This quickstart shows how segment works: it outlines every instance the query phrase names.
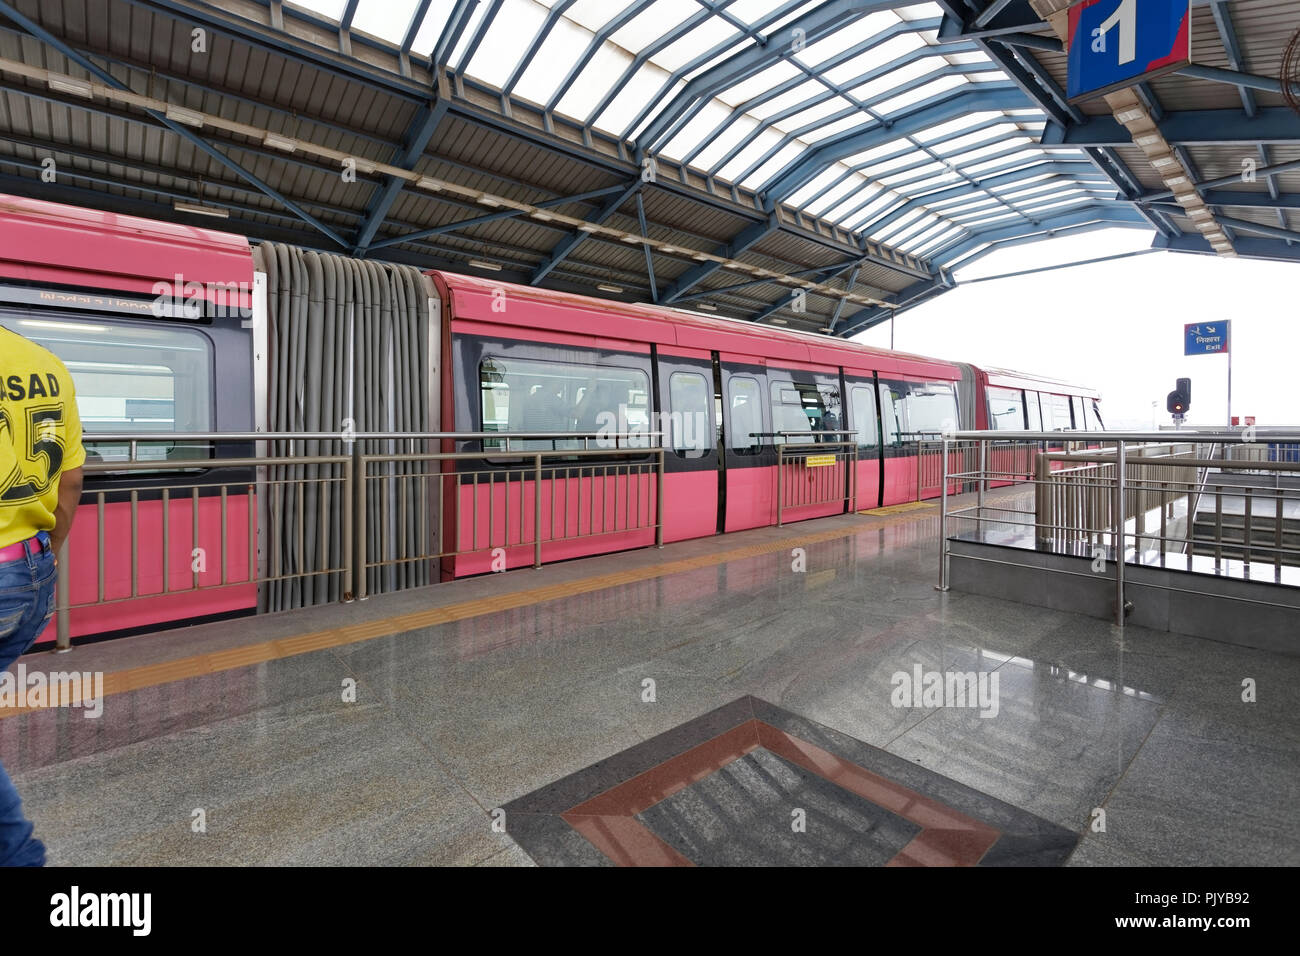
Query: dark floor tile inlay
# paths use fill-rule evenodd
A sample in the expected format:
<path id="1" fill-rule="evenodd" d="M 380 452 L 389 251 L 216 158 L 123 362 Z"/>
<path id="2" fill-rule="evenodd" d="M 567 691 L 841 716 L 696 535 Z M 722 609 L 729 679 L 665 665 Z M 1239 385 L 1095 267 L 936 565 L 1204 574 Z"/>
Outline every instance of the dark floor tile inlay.
<path id="1" fill-rule="evenodd" d="M 882 866 L 899 853 L 923 828 L 760 747 L 642 812 L 636 817 L 689 860 L 701 865 L 832 865 Z"/>
<path id="2" fill-rule="evenodd" d="M 801 865 L 914 866 L 959 865 L 1061 865 L 1074 849 L 1079 835 L 893 755 L 753 697 L 744 697 L 511 802 L 505 808 L 508 833 L 541 865 Z"/>

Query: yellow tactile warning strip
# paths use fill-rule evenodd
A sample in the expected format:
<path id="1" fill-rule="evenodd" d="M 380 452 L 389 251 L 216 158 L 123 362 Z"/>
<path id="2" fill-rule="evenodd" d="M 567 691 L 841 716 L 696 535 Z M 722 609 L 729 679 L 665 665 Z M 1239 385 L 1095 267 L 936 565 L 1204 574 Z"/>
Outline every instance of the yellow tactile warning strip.
<path id="1" fill-rule="evenodd" d="M 104 674 L 102 694 L 107 696 L 400 633 L 703 568 L 838 539 L 926 517 L 917 513 L 888 522 L 854 526 L 787 538 L 654 565 L 433 608 L 368 622 L 345 626 Z M 75 705 L 81 703 L 80 678 L 57 687 L 51 682 L 45 706 L 0 707 L 0 718 L 58 705 Z"/>
<path id="2" fill-rule="evenodd" d="M 933 510 L 937 505 L 932 502 L 910 502 L 901 504 L 860 511 L 857 514 L 873 516 L 884 516 L 920 510 Z"/>

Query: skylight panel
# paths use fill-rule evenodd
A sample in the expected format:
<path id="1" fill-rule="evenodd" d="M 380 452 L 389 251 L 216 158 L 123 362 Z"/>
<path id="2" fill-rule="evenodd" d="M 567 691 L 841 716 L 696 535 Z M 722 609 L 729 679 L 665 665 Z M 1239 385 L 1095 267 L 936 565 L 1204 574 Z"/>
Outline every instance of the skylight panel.
<path id="1" fill-rule="evenodd" d="M 699 56 L 703 55 L 716 46 L 727 41 L 734 41 L 735 45 L 717 56 L 725 56 L 742 48 L 742 44 L 749 44 L 753 42 L 745 37 L 733 26 L 718 18 L 714 17 L 688 31 L 681 37 L 654 55 L 653 60 L 671 73 L 679 70 Z"/>
<path id="2" fill-rule="evenodd" d="M 895 114 L 913 105 L 946 92 L 953 91 L 968 86 L 966 80 L 959 76 L 946 76 L 929 83 L 923 86 L 891 98 L 879 104 L 878 111 L 886 115 Z"/>
<path id="3" fill-rule="evenodd" d="M 717 98 L 730 106 L 736 106 L 771 89 L 779 84 L 800 74 L 800 70 L 794 65 L 785 61 L 779 61 L 743 81 L 720 92 Z"/>
<path id="4" fill-rule="evenodd" d="M 486 34 L 468 69 L 471 75 L 498 88 L 502 88 L 529 47 L 546 16 L 546 10 L 534 2 L 510 2 L 508 18 L 505 9 L 499 14 Z"/>
<path id="5" fill-rule="evenodd" d="M 827 93 L 826 87 L 814 79 L 810 78 L 803 82 L 763 103 L 757 104 L 748 111 L 754 116 L 760 119 L 766 118 L 798 105 L 821 94 Z"/>
<path id="6" fill-rule="evenodd" d="M 353 29 L 370 34 L 398 45 L 404 40 L 411 18 L 417 7 L 419 0 L 387 0 L 383 3 L 363 2 L 359 4 L 352 25 Z"/>
<path id="7" fill-rule="evenodd" d="M 625 51 L 609 44 L 602 44 L 581 73 L 572 83 L 555 108 L 567 116 L 585 117 L 596 107 L 607 92 L 605 84 L 610 77 L 621 76 L 632 63 L 633 57 Z"/>
<path id="8" fill-rule="evenodd" d="M 875 11 L 860 18 L 799 51 L 795 55 L 799 60 L 809 66 L 815 66 L 825 62 L 887 29 L 900 23 L 898 16 L 891 10 Z"/>
<path id="9" fill-rule="evenodd" d="M 582 55 L 592 38 L 591 32 L 562 17 L 555 23 L 518 83 L 513 92 L 536 103 L 546 103 L 550 98 L 569 69 Z"/>

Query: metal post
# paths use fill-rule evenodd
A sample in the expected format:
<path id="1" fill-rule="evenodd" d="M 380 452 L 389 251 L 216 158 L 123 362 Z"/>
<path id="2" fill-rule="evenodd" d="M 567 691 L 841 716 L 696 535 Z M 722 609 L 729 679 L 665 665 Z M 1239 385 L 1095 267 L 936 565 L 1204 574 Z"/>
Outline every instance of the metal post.
<path id="1" fill-rule="evenodd" d="M 356 539 L 354 543 L 354 589 L 357 600 L 366 600 L 368 572 L 366 564 L 367 544 L 367 481 L 365 457 L 361 454 L 360 442 L 357 442 L 353 455 L 354 466 L 355 508 L 354 517 L 356 528 Z"/>
<path id="2" fill-rule="evenodd" d="M 665 451 L 661 444 L 658 450 L 657 475 L 656 520 L 656 548 L 662 548 L 664 544 L 664 487 L 665 465 Z"/>
<path id="3" fill-rule="evenodd" d="M 916 446 L 917 463 L 916 474 L 916 494 L 915 501 L 922 501 L 922 477 L 923 473 L 922 464 L 924 452 L 924 442 L 917 439 Z"/>
<path id="4" fill-rule="evenodd" d="M 978 442 L 978 465 L 979 477 L 977 485 L 977 515 L 982 518 L 982 512 L 984 508 L 987 484 L 986 476 L 987 464 L 987 441 L 981 438 Z"/>
<path id="5" fill-rule="evenodd" d="M 539 570 L 542 566 L 542 545 L 541 526 L 542 506 L 541 502 L 542 476 L 542 455 L 539 451 L 534 457 L 534 568 Z"/>
<path id="6" fill-rule="evenodd" d="M 940 539 L 941 554 L 940 581 L 937 589 L 941 591 L 949 591 L 949 554 L 947 528 L 948 518 L 947 489 L 947 472 L 948 438 L 944 437 L 942 446 L 944 462 L 944 474 L 941 492 Z"/>
<path id="7" fill-rule="evenodd" d="M 1125 495 L 1126 449 L 1124 441 L 1118 441 L 1116 449 L 1116 523 L 1115 550 L 1116 578 L 1116 626 L 1125 627 L 1125 542 L 1126 520 Z"/>
<path id="8" fill-rule="evenodd" d="M 784 461 L 784 445 L 782 444 L 777 447 L 778 454 L 777 469 L 777 487 L 776 491 L 777 501 L 777 527 L 783 527 L 783 483 Z"/>
<path id="9" fill-rule="evenodd" d="M 70 571 L 68 563 L 69 542 L 65 539 L 57 555 L 56 602 L 56 653 L 66 653 L 71 649 L 70 636 Z"/>
<path id="10" fill-rule="evenodd" d="M 355 583 L 358 577 L 356 569 L 356 555 L 354 551 L 353 529 L 354 501 L 355 490 L 354 485 L 353 458 L 347 458 L 342 462 L 343 478 L 342 501 L 342 555 L 345 563 L 343 577 L 342 597 L 344 602 L 351 602 L 355 600 Z"/>

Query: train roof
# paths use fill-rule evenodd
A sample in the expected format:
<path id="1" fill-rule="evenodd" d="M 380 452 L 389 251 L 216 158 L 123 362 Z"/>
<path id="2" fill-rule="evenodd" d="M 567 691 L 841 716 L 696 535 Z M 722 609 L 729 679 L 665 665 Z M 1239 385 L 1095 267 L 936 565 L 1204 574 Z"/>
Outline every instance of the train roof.
<path id="1" fill-rule="evenodd" d="M 1046 376 L 998 368 L 979 366 L 988 376 L 990 385 L 1002 387 L 1021 388 L 1065 394 L 1076 394 L 1096 399 L 1100 399 L 1100 393 L 1093 388 Z"/>
<path id="2" fill-rule="evenodd" d="M 428 272 L 442 294 L 452 296 L 454 318 L 535 327 L 537 315 L 492 310 L 492 299 L 497 290 L 505 290 L 508 300 L 518 300 L 570 310 L 576 316 L 600 313 L 615 321 L 608 330 L 594 331 L 589 324 L 549 315 L 547 328 L 650 342 L 669 343 L 689 347 L 756 354 L 774 358 L 828 365 L 846 365 L 846 353 L 872 358 L 862 366 L 908 374 L 931 374 L 954 380 L 960 375 L 959 364 L 951 361 L 872 347 L 815 333 L 769 327 L 738 319 L 705 315 L 677 308 L 590 298 L 573 294 L 441 271 Z"/>
<path id="3" fill-rule="evenodd" d="M 0 194 L 0 278 L 156 295 L 155 284 L 160 281 L 175 282 L 177 277 L 203 286 L 210 299 L 224 294 L 207 288 L 219 284 L 252 290 L 253 262 L 248 239 L 238 235 L 46 201 Z"/>

